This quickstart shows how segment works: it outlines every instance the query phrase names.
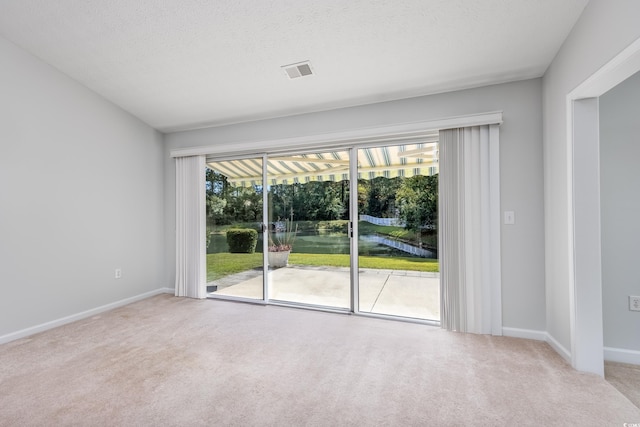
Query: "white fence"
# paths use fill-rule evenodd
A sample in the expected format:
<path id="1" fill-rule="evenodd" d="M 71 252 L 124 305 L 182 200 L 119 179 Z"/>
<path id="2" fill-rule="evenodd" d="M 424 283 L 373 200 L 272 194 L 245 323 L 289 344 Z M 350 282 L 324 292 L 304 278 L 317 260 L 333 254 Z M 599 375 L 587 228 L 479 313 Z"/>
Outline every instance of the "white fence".
<path id="1" fill-rule="evenodd" d="M 398 218 L 380 218 L 368 215 L 359 215 L 359 220 L 368 222 L 376 225 L 387 226 L 394 226 L 405 227 L 405 223 Z"/>
<path id="2" fill-rule="evenodd" d="M 414 246 L 401 242 L 376 235 L 362 235 L 359 237 L 363 240 L 380 244 L 391 247 L 410 254 L 425 258 L 435 258 L 435 253 L 426 249 L 421 248 Z"/>
<path id="3" fill-rule="evenodd" d="M 367 241 L 376 243 L 391 247 L 407 253 L 421 257 L 430 258 L 435 258 L 435 253 L 431 251 L 395 240 L 375 235 L 361 235 L 360 238 Z M 394 226 L 405 227 L 405 223 L 399 218 L 380 218 L 368 215 L 359 215 L 359 220 L 382 226 Z"/>

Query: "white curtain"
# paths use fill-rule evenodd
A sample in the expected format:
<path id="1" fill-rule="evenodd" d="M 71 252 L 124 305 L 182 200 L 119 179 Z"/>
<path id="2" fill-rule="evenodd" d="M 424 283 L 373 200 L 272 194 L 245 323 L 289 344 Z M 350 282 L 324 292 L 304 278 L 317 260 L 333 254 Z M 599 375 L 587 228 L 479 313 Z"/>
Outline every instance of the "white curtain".
<path id="1" fill-rule="evenodd" d="M 206 298 L 206 258 L 205 185 L 205 156 L 191 156 L 189 157 L 176 157 L 176 270 L 175 295 L 183 297 Z"/>
<path id="2" fill-rule="evenodd" d="M 439 224 L 441 291 L 441 326 L 446 329 L 464 332 L 502 335 L 500 259 L 500 197 L 498 124 L 445 130 L 440 132 L 439 160 Z"/>

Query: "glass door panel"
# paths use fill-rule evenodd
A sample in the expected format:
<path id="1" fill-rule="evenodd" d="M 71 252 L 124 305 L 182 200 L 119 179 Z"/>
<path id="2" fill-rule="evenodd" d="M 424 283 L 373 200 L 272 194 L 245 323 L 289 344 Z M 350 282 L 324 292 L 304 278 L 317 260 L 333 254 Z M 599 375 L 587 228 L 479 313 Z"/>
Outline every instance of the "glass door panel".
<path id="1" fill-rule="evenodd" d="M 350 268 L 349 207 L 349 156 L 347 151 L 335 151 L 268 157 L 267 164 L 268 205 L 268 294 L 270 300 L 299 304 L 344 309 L 351 309 Z"/>
<path id="2" fill-rule="evenodd" d="M 358 285 L 359 311 L 363 312 L 428 320 L 440 321 L 439 268 L 437 257 L 438 241 L 438 204 L 438 149 L 437 142 L 357 149 L 358 165 Z"/>
<path id="3" fill-rule="evenodd" d="M 264 288 L 263 281 L 264 245 L 262 232 L 263 216 L 263 189 L 262 180 L 263 158 L 250 158 L 207 162 L 206 183 L 207 255 L 207 291 L 209 296 L 214 297 L 219 296 L 258 300 L 264 299 Z"/>

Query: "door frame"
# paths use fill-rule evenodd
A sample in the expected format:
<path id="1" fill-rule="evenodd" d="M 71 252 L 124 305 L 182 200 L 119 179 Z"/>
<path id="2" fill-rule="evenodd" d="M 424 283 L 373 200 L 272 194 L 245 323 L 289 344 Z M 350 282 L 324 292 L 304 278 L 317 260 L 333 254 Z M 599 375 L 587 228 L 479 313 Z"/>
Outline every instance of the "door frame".
<path id="1" fill-rule="evenodd" d="M 640 70 L 640 37 L 618 54 L 566 96 L 567 158 L 568 184 L 568 229 L 569 297 L 571 349 L 571 365 L 577 370 L 591 372 L 604 377 L 604 339 L 602 310 L 602 290 L 600 240 L 599 135 L 598 98 Z"/>
<path id="2" fill-rule="evenodd" d="M 327 133 L 285 138 L 250 141 L 222 141 L 215 145 L 175 149 L 170 151 L 170 158 L 201 155 L 218 159 L 231 158 L 265 157 L 295 151 L 308 151 L 329 150 L 337 148 L 351 150 L 351 154 L 360 147 L 379 145 L 392 142 L 419 140 L 424 134 L 439 130 L 487 125 L 498 125 L 502 123 L 502 111 L 482 113 L 376 127 L 338 131 Z M 364 316 L 373 316 L 381 318 L 404 319 L 397 317 L 359 312 L 357 289 L 357 241 L 355 250 L 351 249 L 352 263 L 351 284 L 352 313 Z M 262 301 L 243 298 L 225 298 L 221 296 L 216 298 L 263 304 L 268 304 L 266 289 L 264 289 Z M 494 335 L 502 335 L 501 312 L 494 322 Z M 350 192 L 354 181 L 352 177 L 357 175 L 357 162 L 352 161 L 350 167 Z M 501 253 L 493 254 L 493 268 L 497 268 L 496 274 L 500 274 Z M 355 210 L 350 207 L 352 227 L 357 231 L 357 222 L 353 217 L 353 212 L 357 212 L 357 204 Z M 501 299 L 501 288 L 494 290 L 493 299 Z M 435 323 L 417 319 L 405 318 L 408 322 Z M 265 185 L 266 163 L 263 163 L 263 185 Z M 268 276 L 263 282 L 263 286 L 268 286 Z M 350 203 L 357 202 L 357 198 L 352 197 Z M 263 212 L 263 224 L 267 223 L 264 217 L 266 208 Z M 351 194 L 357 194 L 357 179 L 355 179 L 356 192 Z M 356 175 L 353 174 L 354 163 Z"/>

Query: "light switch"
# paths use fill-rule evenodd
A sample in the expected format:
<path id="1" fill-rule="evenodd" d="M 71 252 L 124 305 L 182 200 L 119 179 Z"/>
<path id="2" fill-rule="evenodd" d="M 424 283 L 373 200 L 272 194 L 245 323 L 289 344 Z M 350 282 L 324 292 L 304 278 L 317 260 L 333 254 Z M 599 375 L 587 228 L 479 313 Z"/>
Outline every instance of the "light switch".
<path id="1" fill-rule="evenodd" d="M 514 211 L 505 211 L 504 214 L 504 224 L 507 225 L 511 225 L 515 224 L 515 215 Z"/>

